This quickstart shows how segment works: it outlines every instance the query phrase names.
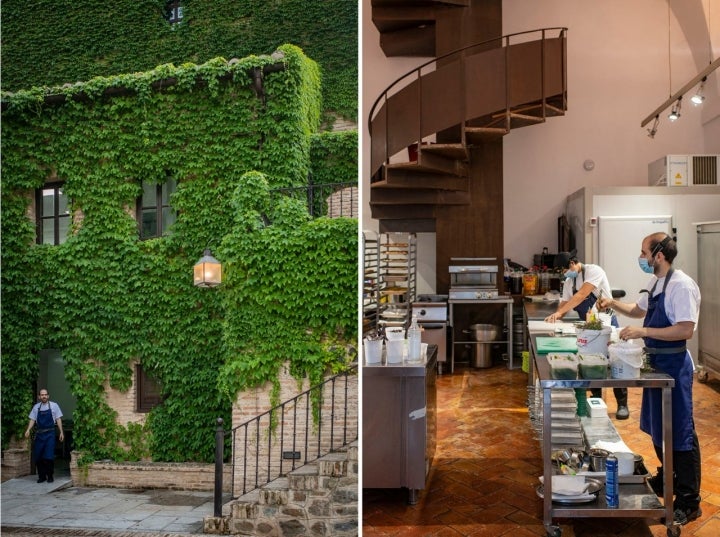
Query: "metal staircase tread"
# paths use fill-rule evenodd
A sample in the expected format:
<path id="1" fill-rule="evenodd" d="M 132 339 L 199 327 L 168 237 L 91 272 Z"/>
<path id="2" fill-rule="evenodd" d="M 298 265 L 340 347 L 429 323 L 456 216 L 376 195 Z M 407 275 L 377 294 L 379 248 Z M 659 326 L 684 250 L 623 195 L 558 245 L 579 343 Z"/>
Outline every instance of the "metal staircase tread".
<path id="1" fill-rule="evenodd" d="M 432 166 L 428 166 L 416 161 L 417 162 L 403 162 L 393 163 L 385 165 L 386 170 L 409 170 L 424 173 L 446 175 L 450 173 L 446 170 L 441 170 Z M 464 177 L 467 175 L 466 170 L 458 170 L 461 172 L 453 174 L 460 177 Z M 378 183 L 373 183 L 374 185 Z"/>
<path id="2" fill-rule="evenodd" d="M 509 130 L 504 127 L 465 127 L 466 136 L 472 141 L 478 139 L 482 141 L 495 140 L 499 139 L 508 134 Z"/>
<path id="3" fill-rule="evenodd" d="M 539 123 L 544 122 L 545 118 L 541 116 L 537 116 L 517 113 L 511 111 L 510 116 L 512 121 L 513 119 L 517 120 L 526 121 L 530 123 Z"/>
<path id="4" fill-rule="evenodd" d="M 467 147 L 461 143 L 432 143 L 430 144 L 421 146 L 421 152 L 425 152 L 442 155 L 442 156 L 459 160 L 467 160 L 468 156 Z"/>

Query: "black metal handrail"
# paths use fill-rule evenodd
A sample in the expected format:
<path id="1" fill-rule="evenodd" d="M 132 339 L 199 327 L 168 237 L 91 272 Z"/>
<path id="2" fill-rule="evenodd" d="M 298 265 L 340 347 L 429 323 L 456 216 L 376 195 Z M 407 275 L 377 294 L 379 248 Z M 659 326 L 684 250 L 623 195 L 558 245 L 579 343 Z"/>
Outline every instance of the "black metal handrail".
<path id="1" fill-rule="evenodd" d="M 222 420 L 218 419 L 218 426 L 216 431 L 215 516 L 221 516 L 224 438 L 230 436 L 232 448 L 232 475 L 231 494 L 233 499 L 286 475 L 290 471 L 346 446 L 358 438 L 357 367 L 356 362 L 346 371 L 334 376 L 267 411 L 235 427 L 229 432 L 222 431 Z M 238 463 L 242 464 L 242 475 L 236 476 Z M 235 488 L 237 476 L 241 484 L 237 496 Z"/>
<path id="2" fill-rule="evenodd" d="M 405 79 L 416 73 L 419 77 L 422 69 L 429 65 L 448 58 L 459 53 L 500 41 L 509 44 L 509 39 L 521 35 L 541 32 L 544 39 L 546 31 L 560 30 L 560 36 L 564 35 L 568 29 L 567 27 L 547 27 L 549 28 L 536 29 L 508 34 L 463 47 L 427 61 L 396 79 L 380 94 L 371 107 L 368 117 L 368 128 L 370 133 L 372 133 L 372 127 L 371 123 L 375 114 L 376 108 L 384 98 L 386 98 L 391 89 Z"/>
<path id="3" fill-rule="evenodd" d="M 339 183 L 309 184 L 305 186 L 280 188 L 271 190 L 271 194 L 278 194 L 306 200 L 308 211 L 313 218 L 324 216 L 337 217 L 358 217 L 358 201 L 357 182 L 337 182 Z"/>
<path id="4" fill-rule="evenodd" d="M 489 39 L 481 42 L 468 45 L 427 61 L 396 79 L 379 95 L 373 104 L 368 115 L 368 130 L 371 140 L 373 135 L 372 123 L 378 111 L 379 106 L 387 102 L 390 96 L 390 92 L 403 81 L 408 80 L 412 77 L 417 80 L 421 79 L 423 69 L 431 65 L 435 65 L 439 62 L 449 59 L 454 56 L 459 56 L 462 60 L 468 51 L 481 47 L 486 47 L 494 43 L 498 43 L 506 48 L 511 45 L 511 39 L 521 36 L 540 32 L 543 43 L 547 39 L 546 32 L 559 31 L 558 38 L 565 38 L 567 31 L 567 27 L 548 27 L 509 34 Z M 423 132 L 419 132 L 418 143 L 421 141 Z M 391 155 L 387 155 L 387 146 L 386 147 L 385 163 Z M 420 130 L 422 131 L 422 116 L 420 119 Z M 390 128 L 386 121 L 385 129 Z M 371 176 L 374 174 L 375 170 L 371 170 Z M 506 78 L 507 76 L 507 65 L 506 67 Z M 409 80 L 408 84 L 413 83 Z"/>

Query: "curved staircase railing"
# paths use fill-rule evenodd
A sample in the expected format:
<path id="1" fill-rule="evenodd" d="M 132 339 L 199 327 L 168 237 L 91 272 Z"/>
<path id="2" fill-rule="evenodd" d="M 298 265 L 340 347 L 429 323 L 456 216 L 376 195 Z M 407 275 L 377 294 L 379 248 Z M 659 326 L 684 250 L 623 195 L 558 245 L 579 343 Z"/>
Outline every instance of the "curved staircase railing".
<path id="1" fill-rule="evenodd" d="M 412 144 L 419 144 L 418 153 L 422 152 L 423 138 L 460 125 L 458 139 L 452 141 L 464 147 L 476 141 L 504 135 L 512 128 L 544 121 L 546 116 L 563 114 L 566 108 L 566 27 L 551 27 L 510 34 L 467 46 L 426 62 L 397 79 L 384 90 L 374 103 L 368 117 L 371 151 L 371 182 L 382 181 L 382 168 L 390 163 L 390 158 Z"/>

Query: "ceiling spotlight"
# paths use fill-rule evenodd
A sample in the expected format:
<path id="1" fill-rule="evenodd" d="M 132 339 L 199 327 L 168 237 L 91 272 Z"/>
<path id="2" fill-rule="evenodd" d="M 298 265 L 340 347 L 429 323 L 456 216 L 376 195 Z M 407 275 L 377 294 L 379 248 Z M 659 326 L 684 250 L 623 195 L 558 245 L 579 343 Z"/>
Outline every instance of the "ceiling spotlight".
<path id="1" fill-rule="evenodd" d="M 668 116 L 669 120 L 672 121 L 676 121 L 681 115 L 680 110 L 681 112 L 681 103 L 682 97 L 683 96 L 679 97 L 677 101 L 673 107 L 671 112 Z"/>
<path id="2" fill-rule="evenodd" d="M 659 123 L 659 115 L 656 115 L 652 127 L 647 129 L 648 135 L 649 137 L 653 139 L 657 132 L 657 130 Z"/>
<path id="3" fill-rule="evenodd" d="M 703 77 L 696 93 L 690 100 L 697 106 L 703 103 L 705 98 L 704 93 L 704 88 L 706 77 Z"/>

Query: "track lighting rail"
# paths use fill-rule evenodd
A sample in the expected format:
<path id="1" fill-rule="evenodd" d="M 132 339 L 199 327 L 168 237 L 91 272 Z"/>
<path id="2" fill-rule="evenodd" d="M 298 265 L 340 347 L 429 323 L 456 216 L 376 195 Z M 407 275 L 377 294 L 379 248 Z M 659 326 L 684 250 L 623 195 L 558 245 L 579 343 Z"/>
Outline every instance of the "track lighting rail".
<path id="1" fill-rule="evenodd" d="M 674 103 L 688 91 L 720 66 L 720 58 L 717 58 L 679 90 L 665 101 L 642 121 L 641 127 L 644 127 L 657 116 Z"/>

